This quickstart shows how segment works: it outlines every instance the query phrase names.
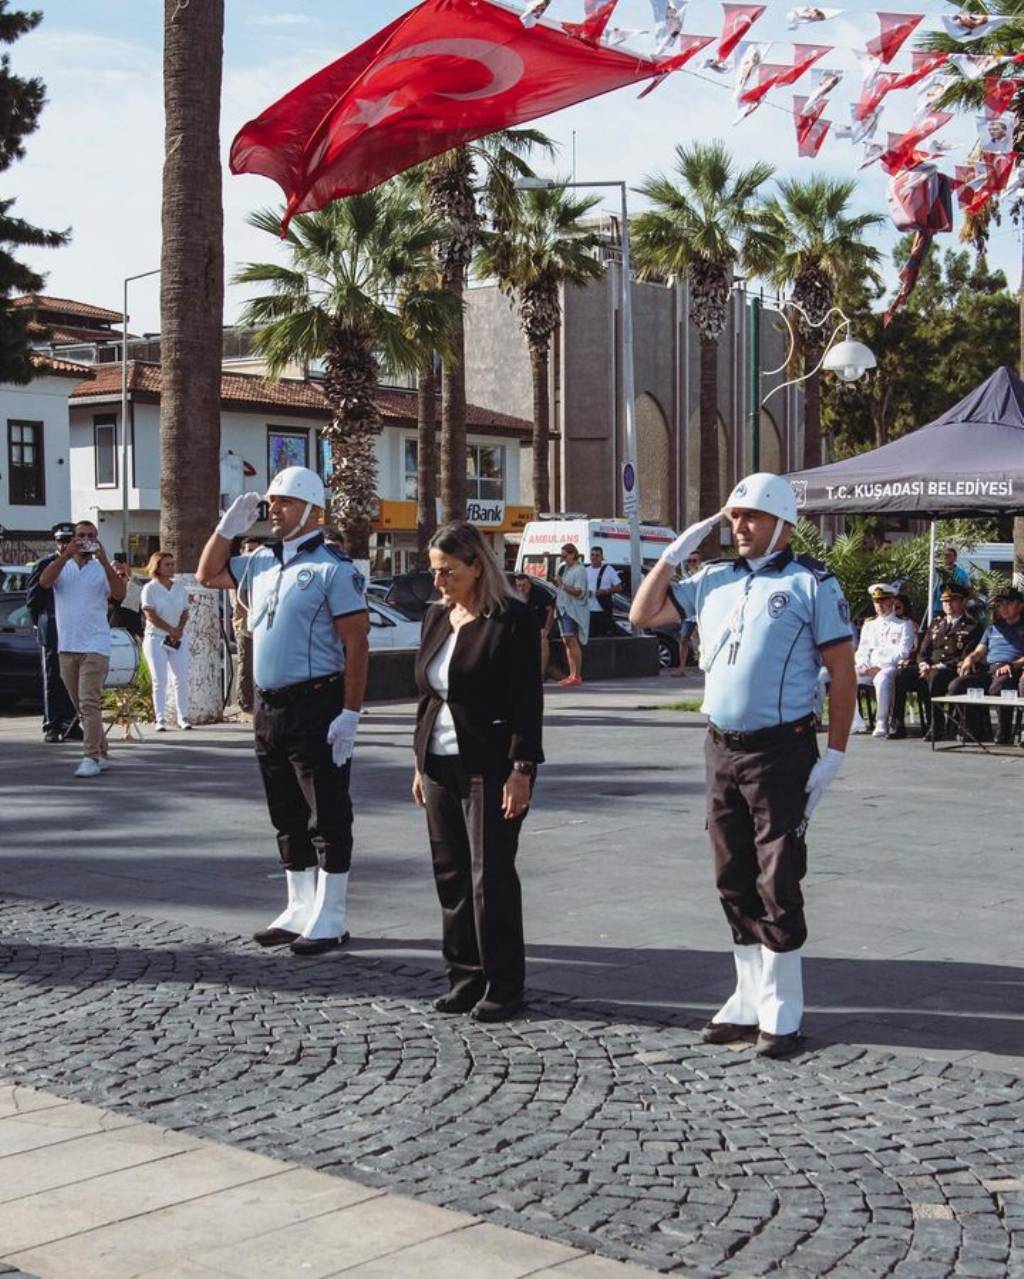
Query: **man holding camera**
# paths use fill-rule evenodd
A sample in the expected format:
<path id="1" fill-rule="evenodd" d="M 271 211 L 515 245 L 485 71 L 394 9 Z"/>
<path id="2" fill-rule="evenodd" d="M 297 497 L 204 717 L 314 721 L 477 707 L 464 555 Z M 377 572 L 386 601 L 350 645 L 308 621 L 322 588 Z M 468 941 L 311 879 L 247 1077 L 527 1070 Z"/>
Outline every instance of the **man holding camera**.
<path id="1" fill-rule="evenodd" d="M 126 585 L 116 574 L 98 538 L 97 527 L 89 521 L 80 521 L 74 525 L 73 536 L 40 574 L 39 585 L 43 590 L 52 589 L 56 616 L 61 677 L 80 719 L 83 732 L 83 758 L 75 773 L 76 777 L 88 778 L 97 776 L 108 767 L 107 744 L 102 721 L 101 695 L 108 669 L 111 648 L 110 629 L 107 618 L 108 600 L 122 601 Z"/>
<path id="2" fill-rule="evenodd" d="M 59 658 L 59 645 L 53 591 L 42 588 L 39 580 L 46 567 L 60 556 L 60 552 L 74 539 L 74 524 L 62 521 L 53 527 L 55 550 L 42 558 L 33 566 L 28 583 L 27 603 L 36 631 L 41 653 L 43 700 L 43 726 L 44 741 L 52 744 L 71 739 L 82 740 L 81 729 L 75 725 L 75 710 L 61 677 Z"/>

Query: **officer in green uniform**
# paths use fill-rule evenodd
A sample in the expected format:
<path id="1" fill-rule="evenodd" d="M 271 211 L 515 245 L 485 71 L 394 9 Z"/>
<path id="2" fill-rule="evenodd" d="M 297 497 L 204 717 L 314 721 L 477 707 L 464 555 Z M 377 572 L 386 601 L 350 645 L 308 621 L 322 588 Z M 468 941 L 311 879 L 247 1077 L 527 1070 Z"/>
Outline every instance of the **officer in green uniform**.
<path id="1" fill-rule="evenodd" d="M 967 587 L 951 582 L 941 592 L 942 615 L 934 619 L 920 640 L 915 660 L 897 673 L 893 715 L 894 725 L 899 735 L 904 735 L 905 707 L 908 692 L 916 692 L 920 700 L 923 720 L 929 725 L 924 734 L 925 740 L 941 740 L 957 731 L 940 706 L 932 706 L 931 696 L 942 697 L 957 676 L 960 663 L 979 643 L 983 628 L 966 614 Z"/>
<path id="2" fill-rule="evenodd" d="M 263 946 L 290 945 L 293 953 L 311 956 L 345 943 L 347 886 L 352 850 L 352 808 L 349 796 L 349 774 L 365 689 L 368 659 L 368 624 L 363 577 L 343 550 L 325 544 L 321 525 L 325 501 L 324 484 L 311 469 L 289 466 L 275 476 L 267 491 L 272 529 L 278 540 L 248 555 L 230 556 L 231 543 L 255 523 L 260 496 L 251 492 L 235 499 L 204 548 L 197 573 L 203 586 L 235 590 L 240 604 L 248 610 L 256 697 L 254 720 L 256 752 L 288 886 L 287 908 L 253 939 Z"/>

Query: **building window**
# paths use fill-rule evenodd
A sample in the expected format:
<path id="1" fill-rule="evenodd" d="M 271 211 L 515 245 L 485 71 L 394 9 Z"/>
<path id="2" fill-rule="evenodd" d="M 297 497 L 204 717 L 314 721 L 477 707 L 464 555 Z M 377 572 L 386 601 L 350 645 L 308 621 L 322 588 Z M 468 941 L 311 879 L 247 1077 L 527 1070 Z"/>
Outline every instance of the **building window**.
<path id="1" fill-rule="evenodd" d="M 8 420 L 8 450 L 9 504 L 14 505 L 45 505 L 45 488 L 43 446 L 43 422 Z"/>
<path id="2" fill-rule="evenodd" d="M 467 445 L 467 498 L 473 500 L 502 500 L 505 494 L 506 449 L 502 446 Z M 404 442 L 403 463 L 403 499 L 408 500 L 417 500 L 417 440 L 409 436 Z"/>
<path id="3" fill-rule="evenodd" d="M 481 445 L 469 445 L 467 449 L 467 497 L 471 499 L 488 500 L 500 500 L 504 498 L 505 486 L 505 448 L 501 446 Z"/>
<path id="4" fill-rule="evenodd" d="M 413 438 L 406 438 L 404 442 L 403 481 L 402 493 L 403 499 L 415 501 L 417 497 L 417 440 Z"/>
<path id="5" fill-rule="evenodd" d="M 268 430 L 268 478 L 271 479 L 283 469 L 293 466 L 308 467 L 308 433 L 290 431 L 270 426 Z"/>
<path id="6" fill-rule="evenodd" d="M 116 487 L 118 482 L 117 451 L 117 419 L 114 415 L 94 416 L 94 440 L 95 484 L 97 488 L 107 488 Z"/>

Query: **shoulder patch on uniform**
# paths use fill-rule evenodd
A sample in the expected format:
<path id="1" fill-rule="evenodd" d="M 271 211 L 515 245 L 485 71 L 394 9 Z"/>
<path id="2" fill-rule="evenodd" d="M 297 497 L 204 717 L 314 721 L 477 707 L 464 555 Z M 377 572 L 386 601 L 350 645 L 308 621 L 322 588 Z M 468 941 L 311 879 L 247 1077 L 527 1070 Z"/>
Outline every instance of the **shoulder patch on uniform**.
<path id="1" fill-rule="evenodd" d="M 834 576 L 832 572 L 827 566 L 810 555 L 801 554 L 794 557 L 796 562 L 813 574 L 819 582 L 824 581 Z"/>

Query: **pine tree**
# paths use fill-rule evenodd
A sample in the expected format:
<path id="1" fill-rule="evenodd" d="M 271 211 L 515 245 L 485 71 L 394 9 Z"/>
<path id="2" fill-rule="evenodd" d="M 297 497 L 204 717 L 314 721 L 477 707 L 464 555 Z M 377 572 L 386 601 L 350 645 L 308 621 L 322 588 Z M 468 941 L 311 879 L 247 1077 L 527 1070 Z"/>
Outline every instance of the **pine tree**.
<path id="1" fill-rule="evenodd" d="M 11 250 L 27 247 L 60 247 L 68 242 L 69 232 L 44 231 L 13 215 L 14 198 L 0 200 L 0 382 L 28 383 L 33 372 L 29 357 L 28 314 L 10 307 L 11 294 L 37 292 L 43 287 L 44 278 L 17 260 Z M 0 173 L 24 156 L 24 139 L 38 128 L 38 120 L 45 102 L 45 86 L 38 77 L 27 79 L 12 73 L 7 53 L 0 57 Z M 8 11 L 8 0 L 0 0 L 0 43 L 9 45 L 38 25 L 43 14 L 36 11 Z"/>

